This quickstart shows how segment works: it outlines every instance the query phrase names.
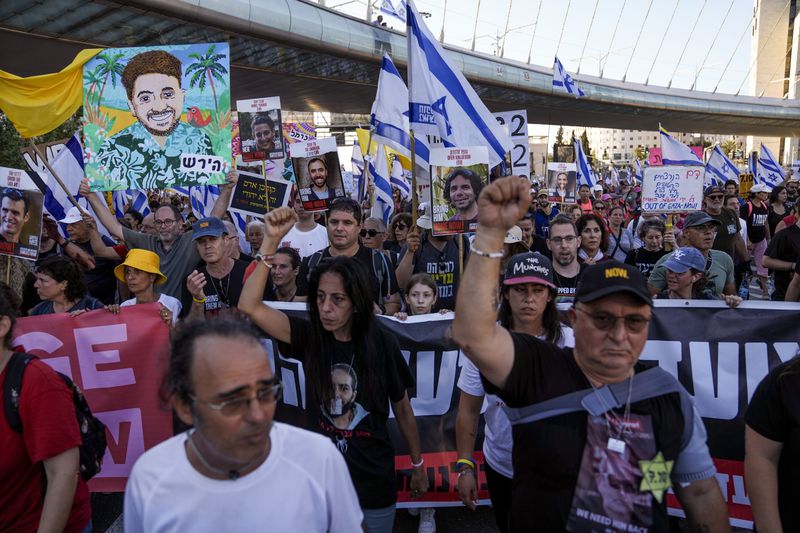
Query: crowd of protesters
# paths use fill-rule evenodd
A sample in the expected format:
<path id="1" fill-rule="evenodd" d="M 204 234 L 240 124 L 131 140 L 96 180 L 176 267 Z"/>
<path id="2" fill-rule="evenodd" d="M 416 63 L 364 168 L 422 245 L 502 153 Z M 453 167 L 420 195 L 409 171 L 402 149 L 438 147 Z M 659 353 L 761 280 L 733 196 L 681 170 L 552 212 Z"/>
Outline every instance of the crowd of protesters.
<path id="1" fill-rule="evenodd" d="M 670 437 L 693 412 L 681 411 L 682 391 L 631 400 L 605 412 L 603 425 L 581 413 L 509 420 L 503 406 L 519 408 L 579 390 L 631 383 L 646 370 L 638 363 L 655 299 L 716 299 L 736 308 L 748 296 L 751 280 L 764 299 L 800 301 L 800 219 L 797 215 L 798 182 L 792 179 L 770 191 L 757 184 L 745 200 L 734 183 L 705 188 L 702 211 L 678 215 L 643 214 L 638 207 L 640 188 L 624 184 L 580 185 L 575 205 L 552 204 L 537 183 L 510 177 L 485 187 L 479 199 L 476 234 L 435 235 L 426 203 L 412 216 L 410 203 L 398 199 L 391 221 L 368 217 L 362 204 L 349 198 L 335 199 L 324 213 L 308 213 L 295 193 L 291 206 L 274 209 L 263 219 L 252 219 L 241 239 L 227 212 L 234 180 L 230 175 L 209 217 L 197 219 L 181 197 L 153 196 L 150 216 L 129 210 L 123 220 L 114 217 L 101 197 L 81 186 L 98 219 L 75 209 L 60 221 L 46 220 L 40 259 L 6 275 L 0 286 L 1 383 L 13 358 L 12 329 L 18 317 L 66 313 L 75 316 L 98 309 L 118 314 L 121 308 L 149 303 L 172 334 L 167 385 L 175 416 L 188 430 L 144 453 L 132 471 L 124 500 L 125 531 L 258 530 L 269 515 L 276 531 L 393 531 L 397 495 L 394 451 L 387 424 L 391 411 L 411 457 L 411 497 L 422 498 L 429 487 L 409 393 L 416 381 L 394 337 L 374 315 L 418 322 L 455 311 L 454 338 L 468 357 L 457 380 L 461 395 L 456 419 L 458 495 L 471 510 L 477 501 L 475 442 L 482 405 L 486 402 L 483 453 L 491 502 L 500 531 L 581 530 L 581 519 L 569 510 L 574 493 L 590 502 L 578 472 L 584 447 L 596 434 L 625 449 L 623 428 L 630 417 L 652 416 L 656 443 L 674 465 L 673 486 L 693 527 L 724 530 L 728 523 L 701 421 L 684 443 Z M 84 482 L 76 475 L 80 439 L 68 390 L 48 366 L 35 360 L 28 368 L 19 402 L 23 432 L 14 431 L 0 414 L 0 531 L 91 531 L 89 496 Z M 797 360 L 777 367 L 756 390 L 747 417 L 747 481 L 757 526 L 763 531 L 800 528 L 794 481 L 800 473 L 797 457 Z M 305 373 L 305 431 L 274 420 L 281 389 L 254 326 L 278 341 L 283 355 L 302 361 Z M 633 496 L 620 521 L 665 530 L 667 521 L 665 504 Z M 307 321 L 263 302 L 299 302 L 308 307 Z M 628 468 L 629 463 L 604 449 L 598 468 Z M 419 532 L 436 531 L 433 509 L 421 510 Z M 566 304 L 574 330 L 560 323 L 556 304 Z M 59 234 L 56 221 L 66 226 L 67 235 Z M 608 281 L 619 273 L 627 282 Z"/>

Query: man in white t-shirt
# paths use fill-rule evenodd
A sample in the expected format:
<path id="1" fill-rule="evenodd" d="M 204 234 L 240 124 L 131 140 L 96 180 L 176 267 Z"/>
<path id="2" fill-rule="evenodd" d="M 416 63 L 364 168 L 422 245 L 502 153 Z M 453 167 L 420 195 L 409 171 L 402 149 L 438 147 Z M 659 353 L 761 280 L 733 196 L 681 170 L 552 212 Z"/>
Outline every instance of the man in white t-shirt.
<path id="1" fill-rule="evenodd" d="M 179 531 L 205 532 L 228 531 L 262 531 L 344 532 L 361 531 L 363 516 L 345 461 L 332 442 L 323 436 L 273 421 L 281 384 L 272 372 L 267 354 L 255 332 L 242 321 L 218 319 L 187 324 L 173 334 L 168 381 L 173 406 L 181 421 L 195 428 L 171 438 L 144 453 L 134 465 L 125 491 L 124 528 L 127 533 Z"/>
<path id="2" fill-rule="evenodd" d="M 295 190 L 294 209 L 298 216 L 298 220 L 295 225 L 287 234 L 281 243 L 281 247 L 289 247 L 297 250 L 301 257 L 303 259 L 319 250 L 326 248 L 329 244 L 327 231 L 325 227 L 315 222 L 314 217 L 314 213 L 305 211 L 302 204 L 299 193 Z"/>

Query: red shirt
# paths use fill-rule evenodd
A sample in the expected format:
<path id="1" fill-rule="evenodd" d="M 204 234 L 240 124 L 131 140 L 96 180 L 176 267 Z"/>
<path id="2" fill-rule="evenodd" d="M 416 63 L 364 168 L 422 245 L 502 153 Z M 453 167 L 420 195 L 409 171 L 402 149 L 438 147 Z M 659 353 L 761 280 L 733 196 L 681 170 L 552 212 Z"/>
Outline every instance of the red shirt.
<path id="1" fill-rule="evenodd" d="M 0 400 L 0 532 L 35 532 L 38 527 L 44 501 L 43 484 L 45 477 L 42 461 L 58 455 L 81 444 L 81 440 L 71 393 L 61 377 L 46 364 L 38 360 L 32 360 L 24 372 L 20 408 L 23 432 L 19 434 L 10 427 L 5 417 L 2 394 Z M 91 518 L 91 510 L 87 484 L 79 478 L 71 512 L 64 532 L 82 532 Z M 8 366 L 0 374 L 0 391 L 5 382 Z"/>

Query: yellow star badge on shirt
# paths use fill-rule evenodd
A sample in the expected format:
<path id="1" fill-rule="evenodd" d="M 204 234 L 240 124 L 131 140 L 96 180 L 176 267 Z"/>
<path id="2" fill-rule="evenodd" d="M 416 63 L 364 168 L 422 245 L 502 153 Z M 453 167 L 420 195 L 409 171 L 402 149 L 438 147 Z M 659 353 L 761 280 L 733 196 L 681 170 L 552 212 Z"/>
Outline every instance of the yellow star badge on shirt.
<path id="1" fill-rule="evenodd" d="M 661 503 L 665 492 L 670 488 L 671 484 L 670 474 L 674 463 L 672 460 L 666 461 L 661 452 L 659 452 L 651 461 L 643 460 L 639 461 L 639 466 L 643 474 L 643 478 L 639 489 L 642 493 L 647 491 L 651 492 L 658 502 Z"/>

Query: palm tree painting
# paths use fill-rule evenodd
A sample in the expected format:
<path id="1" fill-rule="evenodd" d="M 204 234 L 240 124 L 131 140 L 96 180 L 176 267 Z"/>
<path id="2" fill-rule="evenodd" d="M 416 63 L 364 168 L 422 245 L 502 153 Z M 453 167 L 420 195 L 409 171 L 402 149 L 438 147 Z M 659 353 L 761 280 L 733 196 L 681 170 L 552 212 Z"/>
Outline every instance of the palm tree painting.
<path id="1" fill-rule="evenodd" d="M 215 53 L 216 45 L 211 44 L 204 55 L 197 53 L 192 53 L 188 56 L 196 61 L 187 67 L 185 73 L 187 76 L 192 74 L 190 81 L 190 87 L 198 87 L 202 93 L 205 88 L 207 79 L 214 97 L 215 113 L 218 118 L 219 112 L 216 88 L 215 89 L 214 78 L 223 83 L 226 81 L 223 77 L 229 71 L 219 62 L 227 57 L 226 54 Z"/>

